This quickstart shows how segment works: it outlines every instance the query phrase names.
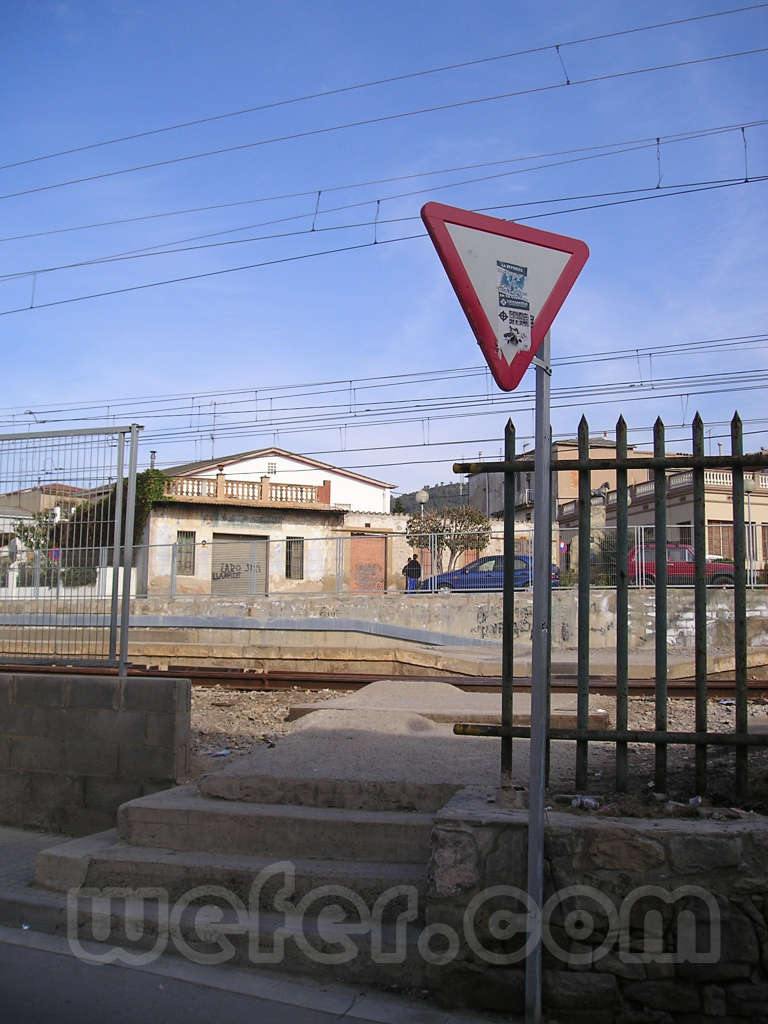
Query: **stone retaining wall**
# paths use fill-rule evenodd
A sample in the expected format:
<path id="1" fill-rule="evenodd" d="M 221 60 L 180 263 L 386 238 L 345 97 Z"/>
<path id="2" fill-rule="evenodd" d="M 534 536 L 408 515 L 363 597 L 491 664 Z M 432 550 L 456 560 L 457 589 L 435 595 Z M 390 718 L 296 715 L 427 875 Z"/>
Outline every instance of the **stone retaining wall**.
<path id="1" fill-rule="evenodd" d="M 0 823 L 82 835 L 114 827 L 117 807 L 127 800 L 169 787 L 187 778 L 189 761 L 190 681 L 182 679 L 146 678 L 120 680 L 114 677 L 0 673 Z"/>
<path id="2" fill-rule="evenodd" d="M 545 837 L 544 1006 L 550 1020 L 570 1024 L 632 1024 L 673 1022 L 723 1024 L 728 1021 L 768 1021 L 768 819 L 725 821 L 606 819 L 580 812 L 548 814 Z M 435 944 L 455 942 L 449 964 L 434 965 L 434 991 L 449 1005 L 466 1005 L 510 1013 L 522 1011 L 524 1005 L 523 904 L 517 896 L 526 889 L 527 812 L 499 808 L 481 791 L 463 790 L 436 816 L 429 872 L 427 923 L 435 929 Z"/>
<path id="3" fill-rule="evenodd" d="M 328 628 L 333 630 L 334 620 L 359 620 L 472 639 L 500 643 L 502 636 L 502 594 L 453 592 L 446 594 L 417 594 L 337 595 L 250 598 L 239 602 L 206 597 L 168 599 L 152 598 L 132 600 L 132 615 L 209 616 L 216 619 L 246 616 L 257 622 L 271 620 L 328 620 Z M 694 650 L 694 595 L 691 587 L 668 589 L 668 638 L 671 651 L 689 652 Z M 616 590 L 595 588 L 590 591 L 590 649 L 616 649 Z M 653 650 L 655 640 L 655 598 L 653 588 L 629 591 L 629 650 Z M 568 588 L 552 590 L 552 650 L 575 649 L 578 635 L 576 590 Z M 733 590 L 709 588 L 707 592 L 707 628 L 710 647 L 728 649 L 733 645 Z M 768 648 L 768 589 L 747 591 L 747 635 L 750 648 Z M 513 632 L 522 646 L 530 642 L 532 623 L 532 592 L 521 591 L 515 594 Z M 288 635 L 288 642 L 298 642 Z"/>

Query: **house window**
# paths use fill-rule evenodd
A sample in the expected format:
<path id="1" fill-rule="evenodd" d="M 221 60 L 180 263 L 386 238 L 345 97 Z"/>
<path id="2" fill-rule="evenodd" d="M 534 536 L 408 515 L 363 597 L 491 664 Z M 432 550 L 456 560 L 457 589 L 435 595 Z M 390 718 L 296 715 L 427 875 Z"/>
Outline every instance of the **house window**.
<path id="1" fill-rule="evenodd" d="M 196 536 L 195 531 L 177 531 L 177 574 L 191 576 L 195 575 L 195 544 Z"/>
<path id="2" fill-rule="evenodd" d="M 717 555 L 728 559 L 732 559 L 734 554 L 733 539 L 733 523 L 725 521 L 710 521 L 707 528 L 708 532 L 708 551 L 709 555 Z"/>
<path id="3" fill-rule="evenodd" d="M 277 464 L 274 460 L 267 463 L 267 475 L 274 476 L 277 472 Z"/>
<path id="4" fill-rule="evenodd" d="M 304 577 L 304 539 L 299 537 L 290 537 L 286 539 L 286 552 L 285 571 L 286 579 L 295 580 L 302 580 Z"/>

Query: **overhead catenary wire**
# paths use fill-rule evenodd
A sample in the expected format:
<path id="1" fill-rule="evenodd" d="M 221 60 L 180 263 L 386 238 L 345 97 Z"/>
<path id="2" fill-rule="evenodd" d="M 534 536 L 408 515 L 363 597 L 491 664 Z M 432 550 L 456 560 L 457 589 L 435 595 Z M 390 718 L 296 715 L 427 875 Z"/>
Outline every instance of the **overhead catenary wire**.
<path id="1" fill-rule="evenodd" d="M 0 417 L 32 416 L 35 423 L 48 422 L 40 417 L 55 413 L 95 412 L 103 419 L 104 413 L 125 419 L 138 418 L 177 410 L 178 405 L 188 406 L 191 402 L 194 413 L 198 412 L 206 400 L 216 401 L 220 409 L 247 401 L 252 403 L 254 394 L 264 395 L 273 394 L 279 401 L 279 393 L 291 398 L 348 392 L 351 384 L 355 392 L 395 387 L 424 385 L 487 375 L 487 366 L 480 364 L 469 366 L 451 367 L 375 375 L 366 377 L 269 385 L 250 385 L 214 391 L 201 391 L 90 400 L 85 402 L 59 402 L 54 405 L 39 405 L 34 411 L 25 406 L 0 407 Z M 768 344 L 768 332 L 757 332 L 752 334 L 710 338 L 697 338 L 690 341 L 636 346 L 620 349 L 615 348 L 553 357 L 552 364 L 555 369 L 562 366 L 587 365 L 599 362 L 632 359 L 652 354 L 659 358 L 672 355 Z"/>
<path id="2" fill-rule="evenodd" d="M 1 171 L 121 143 L 140 139 L 271 109 L 423 77 L 553 50 L 559 55 L 562 48 L 610 39 L 759 10 L 768 7 L 768 3 L 759 3 L 644 25 L 522 49 L 404 73 L 273 101 L 132 133 L 11 162 L 0 164 Z"/>
<path id="3" fill-rule="evenodd" d="M 326 194 L 464 171 L 586 153 L 602 155 L 632 151 L 623 147 L 645 148 L 649 146 L 664 145 L 758 127 L 768 124 L 767 120 L 755 120 L 747 122 L 736 123 L 657 136 L 635 138 L 494 160 L 471 163 L 352 182 L 308 188 L 300 191 L 253 197 L 234 201 L 171 210 L 12 235 L 0 236 L 0 243 L 28 239 L 167 218 L 300 198 L 315 197 L 320 193 Z M 321 211 L 324 214 L 346 207 L 335 207 Z M 373 202 L 369 199 L 363 205 Z M 606 150 L 605 154 L 596 152 Z"/>
<path id="4" fill-rule="evenodd" d="M 198 280 L 325 256 L 334 255 L 426 237 L 425 232 L 421 231 L 416 233 L 392 238 L 353 244 L 319 251 L 263 260 L 255 263 L 179 276 L 162 280 L 100 291 L 87 294 L 0 310 L 0 317 L 121 294 L 136 292 L 152 288 Z M 752 176 L 748 181 L 737 179 L 691 188 L 666 192 L 656 189 L 647 195 L 529 215 L 520 219 L 526 221 L 553 216 L 639 202 L 739 186 L 744 187 L 768 180 L 768 175 Z M 507 203 L 478 208 L 476 212 L 486 212 L 507 209 L 514 204 Z"/>
<path id="5" fill-rule="evenodd" d="M 376 205 L 376 217 L 371 220 L 317 227 L 317 207 L 312 213 L 312 227 L 197 245 L 184 244 L 256 228 L 309 219 L 309 211 L 251 224 L 105 255 L 87 258 L 64 264 L 32 268 L 0 274 L 2 280 L 140 259 L 273 240 L 366 227 L 402 223 L 417 218 L 408 216 L 381 218 L 379 214 L 381 202 L 435 193 L 439 191 L 584 161 L 617 155 L 658 146 L 659 136 L 653 141 L 564 160 L 505 171 L 479 177 L 428 186 L 415 190 L 343 204 L 323 210 L 323 215 Z M 559 203 L 672 190 L 705 185 L 747 183 L 747 178 L 732 178 L 639 187 L 577 195 L 524 200 L 513 204 L 505 204 L 505 209 L 517 209 Z M 706 129 L 699 133 L 687 133 L 683 136 L 662 137 L 669 140 L 666 144 L 708 137 L 717 132 L 740 131 L 744 125 L 725 128 Z M 768 121 L 752 122 L 750 126 L 767 125 Z"/>
<path id="6" fill-rule="evenodd" d="M 328 448 L 302 451 L 302 456 L 314 458 L 321 456 L 344 454 L 345 455 L 413 449 L 427 449 L 485 444 L 498 444 L 500 439 L 498 435 L 491 436 L 454 438 L 440 441 L 425 441 L 370 445 L 352 448 Z M 760 424 L 759 428 L 744 433 L 755 434 L 764 433 L 768 427 L 768 418 L 747 418 L 742 420 L 743 424 Z M 627 427 L 628 435 L 642 434 L 646 435 L 650 433 L 650 428 L 642 427 Z M 594 428 L 593 436 L 604 436 L 616 430 L 613 424 L 609 430 L 599 427 Z M 717 427 L 729 427 L 731 421 L 707 421 L 708 428 Z M 572 440 L 572 433 L 554 433 L 554 440 Z M 517 441 L 533 440 L 533 435 L 517 433 Z M 679 439 L 669 438 L 669 443 L 680 443 L 690 439 L 683 436 Z M 679 429 L 682 424 L 675 424 L 675 429 Z"/>
<path id="7" fill-rule="evenodd" d="M 523 415 L 533 411 L 530 393 L 527 397 L 528 404 L 511 409 L 508 403 L 498 403 L 496 408 L 484 411 L 456 412 L 446 415 L 428 417 L 431 423 L 492 416 Z M 748 391 L 764 389 L 766 383 L 762 381 L 747 388 L 739 382 L 730 387 L 723 387 L 717 383 L 686 390 L 685 394 L 700 397 L 714 393 L 743 393 Z M 553 402 L 552 408 L 558 410 L 575 408 L 580 409 L 615 404 L 615 400 L 610 394 L 603 397 Z M 339 468 L 356 469 L 419 464 L 425 460 L 417 459 L 408 461 L 367 463 L 348 465 Z M 366 424 L 377 426 L 390 425 L 394 422 L 400 425 L 419 424 L 425 419 L 422 412 L 411 417 L 394 421 L 387 420 Z M 233 434 L 217 433 L 217 440 L 225 440 L 234 437 L 258 437 L 264 434 L 271 436 L 275 432 L 271 430 Z M 629 394 L 621 397 L 624 402 L 633 403 L 657 400 L 660 396 L 652 394 Z M 144 443 L 157 443 L 164 440 L 180 440 L 173 435 L 148 433 L 144 437 Z M 313 428 L 309 431 L 313 436 L 320 431 L 337 431 L 337 425 L 333 424 Z M 279 431 L 287 436 L 304 433 L 308 430 L 289 430 L 282 424 Z M 210 431 L 199 434 L 198 440 L 210 440 Z M 668 398 L 678 398 L 680 393 L 662 396 Z M 648 428 L 643 428 L 643 433 L 650 434 Z M 436 462 L 448 461 L 436 458 Z M 195 440 L 187 436 L 186 440 Z"/>
<path id="8" fill-rule="evenodd" d="M 365 405 L 350 409 L 348 403 L 273 407 L 267 417 L 247 424 L 249 434 L 270 433 L 275 429 L 311 430 L 336 429 L 340 421 L 355 426 L 387 425 L 396 422 L 415 422 L 429 413 L 461 410 L 470 407 L 473 411 L 465 415 L 484 415 L 478 410 L 489 407 L 493 415 L 500 409 L 531 402 L 532 392 L 528 389 L 509 394 L 482 394 L 435 396 L 419 395 L 413 398 L 377 400 L 365 399 Z M 652 383 L 638 384 L 636 380 L 602 382 L 598 384 L 568 385 L 555 389 L 553 399 L 584 403 L 595 397 L 635 396 L 639 392 L 647 393 L 649 397 L 664 398 L 671 389 L 675 395 L 699 393 L 695 390 L 716 384 L 725 392 L 732 386 L 747 390 L 763 387 L 768 379 L 768 368 L 759 367 L 724 375 L 721 371 L 694 375 L 689 372 L 680 377 L 658 378 Z M 144 437 L 170 437 L 206 434 L 212 426 L 207 422 L 197 426 L 169 426 L 152 429 L 147 423 L 149 418 L 144 409 L 141 414 L 146 426 Z M 243 431 L 243 422 L 226 423 L 222 410 L 218 407 L 219 417 L 216 434 L 222 436 Z M 164 419 L 187 419 L 184 412 L 164 414 Z M 80 421 L 103 420 L 103 415 L 79 417 Z M 55 418 L 37 419 L 36 423 L 56 424 Z M 381 421 L 382 415 L 399 417 Z"/>
<path id="9" fill-rule="evenodd" d="M 558 82 L 481 97 L 477 97 L 350 121 L 266 138 L 116 169 L 0 194 L 0 200 L 18 199 L 25 196 L 157 168 L 174 166 L 184 162 L 244 151 L 255 148 L 391 122 L 398 120 L 530 95 L 581 85 L 588 85 L 630 77 L 767 53 L 768 47 L 763 47 L 707 56 L 576 79 L 568 84 Z"/>

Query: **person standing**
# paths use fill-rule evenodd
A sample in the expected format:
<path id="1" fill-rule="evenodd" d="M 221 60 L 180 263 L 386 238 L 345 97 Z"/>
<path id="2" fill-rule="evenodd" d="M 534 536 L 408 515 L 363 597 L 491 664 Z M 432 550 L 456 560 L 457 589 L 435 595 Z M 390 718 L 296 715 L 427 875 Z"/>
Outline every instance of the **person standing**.
<path id="1" fill-rule="evenodd" d="M 415 552 L 402 569 L 402 573 L 405 577 L 406 591 L 416 591 L 421 575 L 421 566 Z"/>

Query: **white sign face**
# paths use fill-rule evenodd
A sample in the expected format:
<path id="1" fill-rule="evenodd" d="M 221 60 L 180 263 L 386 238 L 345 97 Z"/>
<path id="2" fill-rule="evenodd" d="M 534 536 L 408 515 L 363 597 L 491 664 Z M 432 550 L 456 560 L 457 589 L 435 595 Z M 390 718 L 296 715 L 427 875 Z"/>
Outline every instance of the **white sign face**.
<path id="1" fill-rule="evenodd" d="M 496 341 L 496 355 L 509 365 L 520 352 L 530 352 L 532 345 L 532 330 L 535 320 L 554 288 L 571 257 L 570 253 L 452 223 L 446 223 L 447 230 L 494 333 Z"/>
<path id="2" fill-rule="evenodd" d="M 500 388 L 508 392 L 518 386 L 588 257 L 590 252 L 584 242 L 517 223 L 437 203 L 427 203 L 422 209 L 422 218 L 491 371 Z"/>

